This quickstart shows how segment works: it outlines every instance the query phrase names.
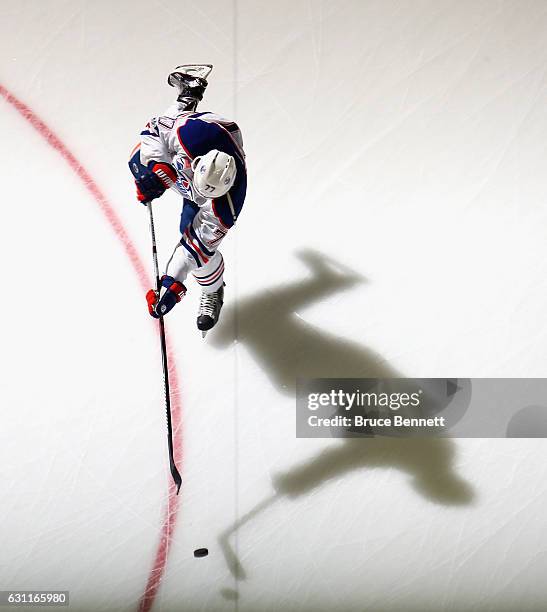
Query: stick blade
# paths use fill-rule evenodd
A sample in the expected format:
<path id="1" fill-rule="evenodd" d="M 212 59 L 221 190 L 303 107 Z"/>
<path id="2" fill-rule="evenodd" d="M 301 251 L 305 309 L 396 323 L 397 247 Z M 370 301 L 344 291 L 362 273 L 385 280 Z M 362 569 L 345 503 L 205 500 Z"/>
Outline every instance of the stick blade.
<path id="1" fill-rule="evenodd" d="M 182 479 L 174 462 L 172 462 L 170 466 L 170 469 L 172 477 L 176 487 L 176 494 L 178 495 L 181 487 L 182 481 Z"/>

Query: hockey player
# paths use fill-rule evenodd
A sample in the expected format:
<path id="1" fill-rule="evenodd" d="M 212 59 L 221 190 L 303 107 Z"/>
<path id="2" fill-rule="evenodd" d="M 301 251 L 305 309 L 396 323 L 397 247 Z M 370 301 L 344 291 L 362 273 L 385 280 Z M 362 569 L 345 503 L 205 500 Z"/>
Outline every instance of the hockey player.
<path id="1" fill-rule="evenodd" d="M 151 289 L 146 296 L 150 314 L 156 318 L 169 312 L 186 294 L 185 281 L 189 273 L 193 274 L 202 291 L 196 327 L 204 334 L 217 323 L 223 302 L 224 286 L 224 261 L 218 247 L 230 228 L 235 224 L 244 202 L 246 191 L 246 167 L 241 134 L 238 126 L 233 122 L 211 112 L 197 112 L 197 103 L 202 100 L 212 65 L 186 65 L 177 67 L 168 77 L 168 83 L 177 89 L 178 97 L 163 115 L 152 117 L 141 134 L 141 140 L 132 153 L 128 164 L 135 179 L 138 200 L 145 204 L 162 195 L 169 187 L 184 197 L 180 223 L 181 238 L 167 263 L 162 280 L 161 296 Z"/>

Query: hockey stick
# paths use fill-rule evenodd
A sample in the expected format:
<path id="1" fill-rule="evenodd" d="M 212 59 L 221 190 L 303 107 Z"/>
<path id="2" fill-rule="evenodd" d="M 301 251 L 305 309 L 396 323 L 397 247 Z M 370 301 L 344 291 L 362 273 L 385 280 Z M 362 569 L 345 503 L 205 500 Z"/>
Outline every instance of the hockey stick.
<path id="1" fill-rule="evenodd" d="M 167 425 L 168 442 L 170 469 L 172 476 L 177 488 L 177 496 L 182 483 L 181 477 L 174 460 L 173 451 L 173 442 L 172 425 L 169 380 L 164 318 L 160 312 L 159 319 L 160 341 L 161 345 L 162 361 L 164 385 Z M 160 295 L 161 284 L 159 272 L 155 233 L 152 206 L 152 202 L 148 202 L 147 206 L 149 213 L 150 228 L 152 243 L 152 249 L 157 295 Z"/>

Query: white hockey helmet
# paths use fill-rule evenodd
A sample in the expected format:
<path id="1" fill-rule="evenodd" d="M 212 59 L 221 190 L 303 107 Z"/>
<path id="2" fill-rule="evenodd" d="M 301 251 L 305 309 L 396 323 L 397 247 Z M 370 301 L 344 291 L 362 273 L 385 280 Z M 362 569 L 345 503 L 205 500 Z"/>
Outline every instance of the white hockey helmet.
<path id="1" fill-rule="evenodd" d="M 213 149 L 203 156 L 195 158 L 192 163 L 192 169 L 194 173 L 193 184 L 197 193 L 203 197 L 210 199 L 220 197 L 226 194 L 233 185 L 236 177 L 236 165 L 233 157 L 223 152 Z"/>

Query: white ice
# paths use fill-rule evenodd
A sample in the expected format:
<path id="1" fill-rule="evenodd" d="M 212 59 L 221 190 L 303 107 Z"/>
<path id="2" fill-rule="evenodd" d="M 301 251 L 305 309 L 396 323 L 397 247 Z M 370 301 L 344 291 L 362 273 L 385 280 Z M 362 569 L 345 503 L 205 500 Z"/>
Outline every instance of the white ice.
<path id="1" fill-rule="evenodd" d="M 0 3 L 0 82 L 33 109 L 61 137 L 106 193 L 151 273 L 147 211 L 136 202 L 125 161 L 149 115 L 161 112 L 173 99 L 165 77 L 178 63 L 209 62 L 215 66 L 202 107 L 236 118 L 243 132 L 248 159 L 249 193 L 237 228 L 225 241 L 226 301 L 222 324 L 203 341 L 195 326 L 198 288 L 167 319 L 181 381 L 183 455 L 180 511 L 154 610 L 261 611 L 385 611 L 538 610 L 547 608 L 547 469 L 545 440 L 361 441 L 301 440 L 294 434 L 294 380 L 297 375 L 535 377 L 547 376 L 547 242 L 544 235 L 547 221 L 547 5 L 543 1 L 493 0 L 233 1 L 22 0 Z M 134 269 L 95 201 L 60 156 L 4 99 L 0 99 L 2 311 L 0 589 L 69 589 L 72 610 L 136 610 L 153 563 L 167 496 L 168 474 L 160 360 L 157 340 Z M 164 261 L 176 241 L 180 201 L 170 193 L 155 204 L 160 256 Z M 192 550 L 206 545 L 211 554 L 194 560 Z"/>

